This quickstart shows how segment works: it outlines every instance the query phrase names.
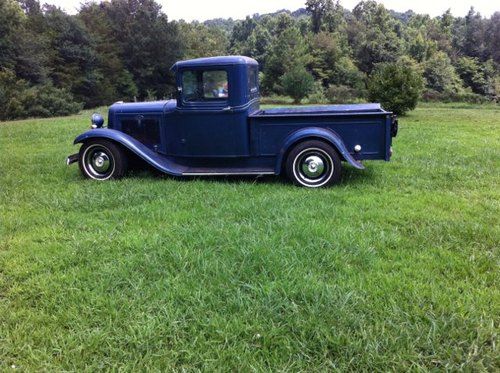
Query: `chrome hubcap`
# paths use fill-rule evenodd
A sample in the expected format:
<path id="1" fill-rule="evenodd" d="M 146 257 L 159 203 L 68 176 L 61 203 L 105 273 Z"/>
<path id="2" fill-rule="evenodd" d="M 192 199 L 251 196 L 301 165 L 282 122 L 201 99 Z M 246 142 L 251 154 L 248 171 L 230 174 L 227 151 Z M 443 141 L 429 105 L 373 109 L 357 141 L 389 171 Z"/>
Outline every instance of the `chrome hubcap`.
<path id="1" fill-rule="evenodd" d="M 92 160 L 92 166 L 96 171 L 100 173 L 104 173 L 109 169 L 110 165 L 110 163 L 109 156 L 105 153 L 101 151 L 102 152 L 97 152 L 93 155 Z"/>
<path id="2" fill-rule="evenodd" d="M 308 148 L 299 153 L 296 157 L 293 164 L 293 169 L 294 175 L 300 184 L 310 187 L 318 187 L 327 183 L 332 177 L 334 170 L 334 165 L 331 157 L 326 151 L 320 148 Z"/>
<path id="3" fill-rule="evenodd" d="M 112 175 L 115 165 L 114 160 L 110 151 L 104 146 L 100 144 L 95 144 L 86 149 L 83 156 L 83 165 L 87 175 L 94 179 L 104 180 L 108 178 Z"/>
<path id="4" fill-rule="evenodd" d="M 323 172 L 325 167 L 324 166 L 324 161 L 320 157 L 315 155 L 313 155 L 306 157 L 303 161 L 301 167 L 302 171 L 307 177 L 311 178 L 315 178 L 320 176 Z"/>

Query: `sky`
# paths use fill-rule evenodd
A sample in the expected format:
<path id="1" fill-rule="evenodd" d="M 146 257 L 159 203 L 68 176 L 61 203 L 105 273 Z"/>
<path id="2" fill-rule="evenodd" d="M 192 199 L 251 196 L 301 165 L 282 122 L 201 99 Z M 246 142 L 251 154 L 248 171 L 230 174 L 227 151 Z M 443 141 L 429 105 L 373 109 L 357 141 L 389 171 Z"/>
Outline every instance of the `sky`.
<path id="1" fill-rule="evenodd" d="M 187 21 L 197 20 L 202 21 L 214 18 L 226 18 L 241 19 L 248 15 L 256 13 L 264 14 L 283 9 L 295 10 L 304 6 L 306 0 L 155 0 L 163 6 L 163 10 L 171 20 L 178 20 L 183 19 Z M 484 16 L 488 17 L 496 11 L 500 11 L 500 2 L 492 0 L 421 0 L 415 1 L 393 0 L 378 0 L 379 3 L 383 3 L 387 8 L 403 12 L 410 9 L 418 13 L 434 16 L 440 15 L 450 8 L 454 16 L 465 16 L 471 5 Z M 81 4 L 85 0 L 41 0 L 41 3 L 47 3 L 59 6 L 72 14 L 76 13 Z M 351 10 L 361 0 L 340 0 L 342 6 Z"/>

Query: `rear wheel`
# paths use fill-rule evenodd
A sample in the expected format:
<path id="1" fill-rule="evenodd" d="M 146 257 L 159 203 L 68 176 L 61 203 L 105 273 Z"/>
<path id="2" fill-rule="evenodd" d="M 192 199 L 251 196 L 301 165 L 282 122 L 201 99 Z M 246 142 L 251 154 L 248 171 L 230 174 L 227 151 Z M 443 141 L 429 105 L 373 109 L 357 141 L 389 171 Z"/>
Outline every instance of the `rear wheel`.
<path id="1" fill-rule="evenodd" d="M 81 172 L 85 177 L 96 180 L 107 180 L 113 178 L 119 178 L 123 176 L 127 169 L 127 156 L 120 146 L 112 142 L 101 139 L 89 141 L 83 144 L 79 153 L 79 164 Z"/>
<path id="2" fill-rule="evenodd" d="M 296 185 L 313 188 L 328 186 L 339 182 L 341 177 L 341 161 L 337 152 L 329 145 L 321 141 L 315 140 L 310 140 L 299 144 L 294 147 L 289 154 L 286 161 L 286 170 L 288 178 L 293 181 Z"/>

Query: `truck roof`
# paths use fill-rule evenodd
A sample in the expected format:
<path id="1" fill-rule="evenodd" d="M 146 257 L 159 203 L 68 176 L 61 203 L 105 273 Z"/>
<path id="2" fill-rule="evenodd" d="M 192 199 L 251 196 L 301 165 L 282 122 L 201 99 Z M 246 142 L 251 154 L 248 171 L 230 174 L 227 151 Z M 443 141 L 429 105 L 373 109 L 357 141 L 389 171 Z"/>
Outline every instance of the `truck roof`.
<path id="1" fill-rule="evenodd" d="M 217 57 L 209 57 L 180 61 L 174 64 L 171 68 L 172 71 L 175 71 L 179 68 L 192 67 L 207 66 L 222 65 L 258 65 L 257 61 L 251 58 L 244 56 L 219 56 Z"/>

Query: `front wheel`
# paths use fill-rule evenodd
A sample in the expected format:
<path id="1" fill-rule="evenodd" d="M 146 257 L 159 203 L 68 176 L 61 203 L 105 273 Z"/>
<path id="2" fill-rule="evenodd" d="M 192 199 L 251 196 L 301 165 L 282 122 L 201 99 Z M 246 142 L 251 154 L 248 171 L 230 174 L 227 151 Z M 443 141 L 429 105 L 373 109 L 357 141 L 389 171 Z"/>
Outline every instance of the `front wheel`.
<path id="1" fill-rule="evenodd" d="M 292 149 L 287 158 L 286 163 L 286 170 L 288 178 L 292 180 L 297 185 L 311 188 L 315 188 L 332 185 L 339 182 L 341 177 L 341 161 L 337 152 L 329 145 L 321 141 L 311 140 L 299 144 Z"/>
<path id="2" fill-rule="evenodd" d="M 96 180 L 107 180 L 111 178 L 119 178 L 123 176 L 127 169 L 127 158 L 125 153 L 120 146 L 112 142 L 105 140 L 99 139 L 97 140 L 92 140 L 83 144 L 80 149 L 79 156 L 79 166 L 82 173 L 85 177 Z"/>

